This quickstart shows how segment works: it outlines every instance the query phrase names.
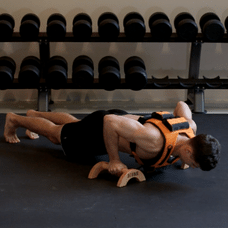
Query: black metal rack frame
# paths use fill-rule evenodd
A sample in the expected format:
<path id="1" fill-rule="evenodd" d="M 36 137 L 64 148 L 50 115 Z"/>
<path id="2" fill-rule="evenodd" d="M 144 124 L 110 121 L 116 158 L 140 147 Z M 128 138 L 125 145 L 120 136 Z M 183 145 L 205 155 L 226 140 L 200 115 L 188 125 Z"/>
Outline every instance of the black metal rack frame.
<path id="1" fill-rule="evenodd" d="M 195 41 L 191 43 L 191 47 L 189 69 L 188 79 L 177 77 L 177 79 L 169 79 L 169 77 L 158 79 L 152 76 L 148 79 L 148 83 L 144 89 L 187 89 L 188 93 L 187 98 L 188 104 L 193 106 L 193 113 L 205 113 L 204 89 L 228 89 L 228 79 L 221 79 L 217 77 L 213 79 L 209 79 L 205 77 L 203 79 L 199 79 L 200 63 L 202 43 L 215 43 L 215 42 L 204 40 L 203 34 L 199 33 L 196 37 Z M 39 42 L 39 47 L 41 66 L 41 79 L 38 88 L 33 88 L 38 90 L 38 111 L 48 111 L 49 99 L 51 89 L 46 84 L 44 78 L 44 65 L 50 57 L 50 42 L 129 42 L 165 42 L 186 43 L 186 41 L 181 40 L 174 32 L 169 39 L 163 40 L 154 40 L 150 33 L 146 33 L 143 39 L 137 41 L 128 39 L 125 35 L 125 33 L 120 33 L 116 40 L 108 41 L 101 38 L 98 33 L 93 32 L 90 39 L 85 41 L 76 39 L 72 32 L 67 32 L 65 38 L 61 40 L 50 40 L 45 32 L 40 32 L 38 38 L 35 40 L 26 40 L 22 38 L 18 32 L 14 32 L 10 40 L 0 40 L 0 42 Z M 68 79 L 67 84 L 62 87 L 62 89 L 103 89 L 99 82 L 96 78 L 92 86 L 84 87 L 83 88 L 77 85 L 72 83 L 72 80 Z M 29 89 L 18 83 L 18 79 L 15 79 L 8 89 Z M 221 40 L 216 41 L 216 43 L 228 43 L 228 35 L 225 33 Z M 129 89 L 128 85 L 125 83 L 125 79 L 121 79 L 121 83 L 119 89 Z"/>

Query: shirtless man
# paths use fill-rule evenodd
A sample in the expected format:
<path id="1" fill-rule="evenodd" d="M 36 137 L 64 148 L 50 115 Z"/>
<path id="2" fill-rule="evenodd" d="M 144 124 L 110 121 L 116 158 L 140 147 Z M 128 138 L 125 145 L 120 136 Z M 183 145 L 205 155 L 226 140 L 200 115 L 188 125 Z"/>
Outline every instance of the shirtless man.
<path id="1" fill-rule="evenodd" d="M 16 143 L 20 142 L 16 133 L 17 128 L 21 127 L 26 129 L 27 136 L 32 139 L 36 139 L 41 135 L 49 139 L 52 143 L 62 145 L 64 151 L 67 156 L 78 159 L 82 154 L 87 157 L 99 154 L 103 154 L 107 153 L 109 156 L 109 172 L 116 175 L 120 174 L 122 169 L 127 167 L 121 162 L 118 151 L 132 154 L 130 142 L 136 144 L 135 152 L 140 159 L 152 159 L 162 153 L 165 141 L 164 137 L 160 130 L 151 123 L 142 124 L 138 122 L 139 116 L 125 113 L 119 113 L 104 111 L 97 111 L 80 120 L 66 113 L 37 112 L 33 110 L 29 110 L 26 117 L 10 113 L 6 114 L 6 119 L 4 133 L 5 140 L 10 143 Z M 182 162 L 194 168 L 199 167 L 203 170 L 211 170 L 216 166 L 220 156 L 220 144 L 215 138 L 209 135 L 201 135 L 191 138 L 184 134 L 179 134 L 173 151 L 172 156 L 179 157 Z M 188 106 L 185 102 L 178 102 L 173 114 L 175 116 L 184 117 L 188 122 L 190 127 L 196 135 L 197 128 L 196 124 L 192 119 L 192 113 Z"/>

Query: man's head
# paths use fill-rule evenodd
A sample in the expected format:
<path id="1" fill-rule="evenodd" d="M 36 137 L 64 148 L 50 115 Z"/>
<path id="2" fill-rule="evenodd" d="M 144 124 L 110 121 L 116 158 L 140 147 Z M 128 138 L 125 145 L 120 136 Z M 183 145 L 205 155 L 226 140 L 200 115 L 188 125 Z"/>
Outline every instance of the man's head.
<path id="1" fill-rule="evenodd" d="M 216 167 L 217 164 L 220 158 L 220 154 L 221 146 L 217 139 L 216 140 L 213 136 L 205 134 L 200 134 L 190 140 L 190 143 L 193 149 L 193 151 L 192 156 L 195 161 L 203 171 L 208 171 Z"/>

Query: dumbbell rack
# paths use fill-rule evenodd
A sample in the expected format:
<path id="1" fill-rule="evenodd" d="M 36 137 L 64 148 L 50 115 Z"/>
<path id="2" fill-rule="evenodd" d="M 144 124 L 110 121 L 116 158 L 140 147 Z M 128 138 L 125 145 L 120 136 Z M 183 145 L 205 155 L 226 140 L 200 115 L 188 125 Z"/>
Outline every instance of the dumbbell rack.
<path id="1" fill-rule="evenodd" d="M 188 104 L 193 106 L 193 113 L 205 113 L 204 102 L 204 89 L 228 89 L 228 79 L 220 79 L 219 77 L 212 79 L 207 79 L 205 76 L 203 79 L 199 79 L 200 62 L 201 54 L 201 47 L 204 42 L 209 42 L 211 41 L 206 41 L 200 32 L 197 36 L 195 41 L 191 43 L 191 47 L 189 69 L 188 79 L 184 79 L 179 77 L 176 79 L 169 79 L 169 77 L 158 79 L 154 77 L 148 78 L 148 82 L 144 89 L 187 89 L 188 93 L 187 98 Z M 37 40 L 30 40 L 30 42 L 38 42 L 39 46 L 41 66 L 41 79 L 38 88 L 28 88 L 31 89 L 38 89 L 38 111 L 48 111 L 49 100 L 51 88 L 49 88 L 45 82 L 44 66 L 50 57 L 50 42 L 85 42 L 76 40 L 71 32 L 67 32 L 65 38 L 62 40 L 50 40 L 45 32 L 40 32 Z M 86 42 L 149 42 L 161 42 L 160 40 L 154 40 L 150 33 L 146 33 L 143 39 L 139 41 L 130 40 L 126 38 L 125 33 L 121 33 L 117 39 L 112 41 L 106 41 L 101 38 L 98 33 L 92 33 L 90 40 Z M 99 83 L 98 79 L 95 79 L 93 85 L 86 87 L 81 87 L 72 83 L 72 80 L 68 79 L 67 84 L 62 87 L 62 89 L 103 89 Z M 0 42 L 28 42 L 28 40 L 22 39 L 18 32 L 14 32 L 11 39 L 6 41 L 0 39 Z M 176 33 L 174 32 L 168 40 L 163 40 L 162 42 L 170 42 L 181 43 L 186 42 L 179 39 Z M 17 79 L 16 78 L 8 89 L 29 89 L 23 85 L 19 84 Z M 119 89 L 129 89 L 129 86 L 125 83 L 125 79 L 121 79 L 121 83 Z M 215 42 L 220 43 L 228 43 L 228 36 L 226 33 L 222 39 Z"/>

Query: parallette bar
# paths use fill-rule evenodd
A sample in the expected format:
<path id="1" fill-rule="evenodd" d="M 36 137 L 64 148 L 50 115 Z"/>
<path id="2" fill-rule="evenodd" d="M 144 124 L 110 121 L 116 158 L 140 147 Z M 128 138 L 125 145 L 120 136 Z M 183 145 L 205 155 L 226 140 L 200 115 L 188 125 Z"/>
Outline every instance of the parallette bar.
<path id="1" fill-rule="evenodd" d="M 121 174 L 117 184 L 117 187 L 123 187 L 127 185 L 128 181 L 134 178 L 138 181 L 141 182 L 145 181 L 146 179 L 144 175 L 140 170 L 134 169 L 129 169 L 126 168 L 122 169 L 122 174 Z M 94 165 L 90 172 L 88 176 L 89 179 L 93 179 L 97 178 L 100 173 L 105 170 L 107 171 L 108 169 L 109 163 L 104 161 L 101 161 Z"/>

